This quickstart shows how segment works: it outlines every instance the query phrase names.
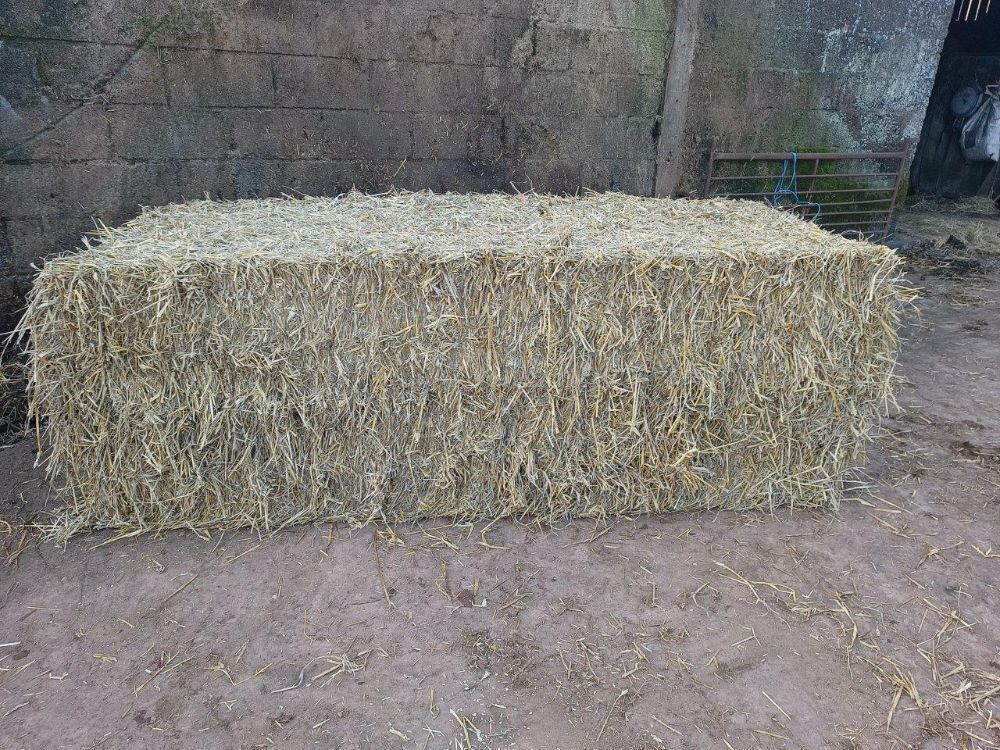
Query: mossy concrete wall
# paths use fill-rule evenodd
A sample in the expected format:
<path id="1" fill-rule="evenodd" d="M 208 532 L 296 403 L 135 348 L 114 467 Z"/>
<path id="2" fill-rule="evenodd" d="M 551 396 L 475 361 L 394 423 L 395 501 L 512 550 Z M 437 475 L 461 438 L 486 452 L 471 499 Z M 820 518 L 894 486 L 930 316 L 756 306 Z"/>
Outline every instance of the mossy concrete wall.
<path id="1" fill-rule="evenodd" d="M 700 189 L 706 155 L 713 142 L 718 150 L 756 151 L 767 150 L 892 150 L 914 143 L 918 138 L 953 6 L 952 0 L 828 0 L 824 2 L 793 0 L 704 0 L 693 67 L 687 129 L 686 162 L 680 190 Z"/>
<path id="2" fill-rule="evenodd" d="M 583 188 L 651 194 L 655 187 L 659 129 L 674 113 L 662 104 L 678 0 L 89 0 L 19 0 L 0 4 L 0 326 L 9 329 L 32 276 L 31 265 L 47 254 L 72 249 L 97 218 L 111 224 L 134 216 L 140 206 L 208 195 L 226 198 L 294 193 L 329 194 L 349 189 L 423 188 L 463 190 L 528 189 L 571 192 Z M 710 139 L 726 148 L 894 148 L 917 133 L 946 26 L 950 0 L 835 0 L 825 2 L 702 0 L 696 19 L 696 47 L 691 67 L 679 189 L 695 189 Z"/>

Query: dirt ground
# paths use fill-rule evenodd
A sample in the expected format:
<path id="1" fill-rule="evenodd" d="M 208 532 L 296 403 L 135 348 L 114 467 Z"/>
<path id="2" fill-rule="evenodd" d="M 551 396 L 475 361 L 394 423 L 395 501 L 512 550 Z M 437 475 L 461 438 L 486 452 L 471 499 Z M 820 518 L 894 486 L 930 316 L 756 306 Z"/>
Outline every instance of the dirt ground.
<path id="1" fill-rule="evenodd" d="M 933 254 L 911 253 L 910 279 L 925 290 L 902 354 L 900 405 L 866 469 L 872 485 L 834 513 L 670 515 L 597 525 L 580 522 L 542 529 L 507 522 L 451 527 L 442 522 L 353 532 L 341 526 L 297 528 L 261 538 L 246 531 L 202 538 L 187 532 L 107 543 L 109 534 L 76 537 L 64 548 L 35 540 L 18 525 L 51 501 L 27 439 L 0 451 L 0 526 L 0 748 L 522 748 L 528 750 L 594 748 L 991 748 L 1000 743 L 1000 274 Z"/>

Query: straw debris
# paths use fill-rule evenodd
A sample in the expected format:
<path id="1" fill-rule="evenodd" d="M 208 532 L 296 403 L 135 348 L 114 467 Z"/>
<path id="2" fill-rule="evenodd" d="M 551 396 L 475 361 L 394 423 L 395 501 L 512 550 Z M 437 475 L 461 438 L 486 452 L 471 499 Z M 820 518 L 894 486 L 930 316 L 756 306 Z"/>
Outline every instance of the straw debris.
<path id="1" fill-rule="evenodd" d="M 24 435 L 27 406 L 25 394 L 28 380 L 28 370 L 23 357 L 16 353 L 6 358 L 6 351 L 0 354 L 0 443 L 14 440 Z"/>
<path id="2" fill-rule="evenodd" d="M 186 203 L 147 210 L 120 228 L 106 229 L 80 252 L 49 261 L 37 278 L 20 331 L 30 335 L 30 405 L 41 431 L 48 471 L 66 501 L 60 529 L 69 533 L 84 528 L 162 529 L 248 526 L 272 528 L 317 520 L 398 522 L 433 516 L 460 518 L 606 516 L 676 510 L 835 506 L 845 471 L 857 465 L 891 395 L 899 317 L 911 294 L 900 285 L 897 257 L 885 247 L 845 239 L 762 204 L 721 200 L 656 200 L 608 193 L 571 197 L 411 193 L 371 196 L 353 193 L 335 198 Z"/>

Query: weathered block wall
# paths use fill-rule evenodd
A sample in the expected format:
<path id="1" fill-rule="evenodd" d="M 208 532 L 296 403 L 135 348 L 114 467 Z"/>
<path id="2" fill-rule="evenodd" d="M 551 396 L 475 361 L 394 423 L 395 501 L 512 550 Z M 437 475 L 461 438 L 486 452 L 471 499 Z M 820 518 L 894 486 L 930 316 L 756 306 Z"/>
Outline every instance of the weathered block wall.
<path id="1" fill-rule="evenodd" d="M 700 170 L 712 142 L 721 150 L 892 150 L 917 141 L 953 6 L 953 0 L 827 0 L 823 2 L 794 0 L 747 1 L 742 0 L 702 0 L 690 95 L 683 190 L 701 188 Z"/>
<path id="2" fill-rule="evenodd" d="M 300 0 L 234 2 L 18 0 L 0 7 L 0 241 L 2 245 L 0 324 L 12 324 L 11 308 L 30 282 L 30 263 L 49 252 L 73 248 L 96 215 L 109 224 L 132 216 L 138 206 L 201 196 L 238 197 L 291 193 L 334 194 L 355 185 L 369 191 L 390 187 L 477 190 L 510 188 L 571 191 L 581 186 L 649 194 L 653 180 L 654 136 L 671 28 L 671 0 L 411 0 L 407 2 Z"/>
<path id="3" fill-rule="evenodd" d="M 654 188 L 661 111 L 667 125 L 678 120 L 662 99 L 677 4 L 694 0 L 398 0 L 16 0 L 0 4 L 0 328 L 9 330 L 31 277 L 31 264 L 49 252 L 72 249 L 95 216 L 111 224 L 136 214 L 137 206 L 199 196 L 238 197 L 292 193 L 333 194 L 355 185 L 369 191 L 390 187 L 475 190 L 518 188 L 572 192 L 581 187 L 649 194 Z M 695 188 L 709 137 L 726 148 L 882 148 L 917 135 L 946 23 L 949 0 L 833 0 L 826 2 L 703 0 L 697 5 L 697 43 L 690 78 L 687 124 L 682 130 L 683 190 Z"/>

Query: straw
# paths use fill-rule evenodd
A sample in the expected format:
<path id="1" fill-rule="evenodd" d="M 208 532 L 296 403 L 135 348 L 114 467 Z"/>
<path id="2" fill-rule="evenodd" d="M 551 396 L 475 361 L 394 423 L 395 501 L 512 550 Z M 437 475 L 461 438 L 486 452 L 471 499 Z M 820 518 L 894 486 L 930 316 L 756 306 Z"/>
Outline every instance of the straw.
<path id="1" fill-rule="evenodd" d="M 191 203 L 149 209 L 120 228 L 106 229 L 80 252 L 50 260 L 37 277 L 19 332 L 30 335 L 31 408 L 41 427 L 48 472 L 66 503 L 59 527 L 69 533 L 84 528 L 156 529 L 251 526 L 268 528 L 320 520 L 397 522 L 438 515 L 460 519 L 535 516 L 545 520 L 696 509 L 836 506 L 844 472 L 864 461 L 864 448 L 891 396 L 899 317 L 911 294 L 899 284 L 898 258 L 886 247 L 846 239 L 761 204 L 720 200 L 659 200 L 612 193 L 580 197 L 436 194 L 426 193 Z"/>
<path id="2" fill-rule="evenodd" d="M 24 433 L 26 406 L 25 392 L 28 379 L 27 368 L 22 356 L 16 353 L 7 356 L 7 352 L 0 352 L 0 443 L 18 438 Z"/>

